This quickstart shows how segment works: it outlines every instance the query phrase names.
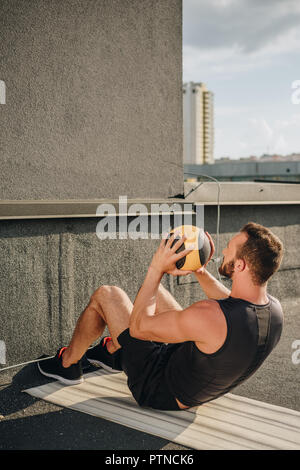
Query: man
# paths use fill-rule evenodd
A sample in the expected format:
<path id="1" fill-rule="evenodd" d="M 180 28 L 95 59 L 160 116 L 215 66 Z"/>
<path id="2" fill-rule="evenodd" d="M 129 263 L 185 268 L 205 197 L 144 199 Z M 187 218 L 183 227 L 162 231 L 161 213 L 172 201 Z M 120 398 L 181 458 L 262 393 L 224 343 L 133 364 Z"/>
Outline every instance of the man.
<path id="1" fill-rule="evenodd" d="M 85 352 L 88 360 L 113 371 L 123 370 L 128 378 L 128 386 L 139 405 L 159 409 L 178 410 L 196 406 L 221 396 L 246 379 L 256 371 L 278 342 L 282 331 L 283 315 L 279 301 L 267 293 L 267 281 L 280 266 L 283 250 L 281 241 L 267 228 L 252 222 L 246 225 L 229 242 L 223 252 L 223 261 L 219 269 L 220 273 L 232 279 L 231 291 L 209 273 L 204 267 L 194 273 L 208 299 L 199 301 L 184 309 L 177 302 L 160 283 L 165 272 L 175 276 L 190 273 L 177 270 L 175 262 L 187 254 L 188 250 L 175 253 L 184 242 L 185 236 L 175 242 L 173 235 L 167 241 L 163 239 L 153 257 L 146 276 L 133 305 L 124 290 L 114 286 L 102 286 L 96 290 L 78 321 L 69 347 L 60 349 L 54 359 L 39 363 L 39 369 L 44 375 L 56 378 L 65 383 L 77 383 L 82 380 L 80 361 Z M 102 335 L 106 324 L 112 336 L 103 338 L 99 345 L 88 349 L 91 344 Z M 209 235 L 213 256 L 214 243 Z"/>

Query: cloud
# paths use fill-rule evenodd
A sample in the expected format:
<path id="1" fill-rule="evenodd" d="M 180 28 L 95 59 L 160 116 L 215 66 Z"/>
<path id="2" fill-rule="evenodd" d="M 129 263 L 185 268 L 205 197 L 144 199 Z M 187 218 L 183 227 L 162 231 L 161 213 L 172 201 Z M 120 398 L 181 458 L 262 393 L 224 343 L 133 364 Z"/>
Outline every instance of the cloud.
<path id="1" fill-rule="evenodd" d="M 215 158 L 228 155 L 232 158 L 253 155 L 261 155 L 266 152 L 287 154 L 300 151 L 299 140 L 300 115 L 291 110 L 292 82 L 299 79 L 300 21 L 300 0 L 183 0 L 183 81 L 202 81 L 214 92 L 215 136 Z"/>
<path id="2" fill-rule="evenodd" d="M 183 65 L 185 81 L 197 80 L 196 76 L 200 73 L 209 79 L 213 77 L 218 78 L 231 79 L 238 74 L 245 74 L 252 70 L 260 71 L 276 65 L 285 66 L 286 57 L 290 57 L 293 53 L 298 55 L 300 47 L 300 2 L 296 0 L 287 0 L 283 1 L 271 0 L 260 1 L 256 0 L 184 0 L 183 5 Z"/>
<path id="3" fill-rule="evenodd" d="M 297 31 L 300 20 L 300 3 L 296 0 L 222 0 L 183 0 L 183 41 L 185 46 L 201 49 L 218 49 L 235 48 L 246 54 L 256 52 L 269 46 L 274 42 Z"/>
<path id="4" fill-rule="evenodd" d="M 288 143 L 283 135 L 281 133 L 274 143 L 273 150 L 273 152 L 279 154 L 283 155 L 287 153 L 288 151 Z"/>
<path id="5" fill-rule="evenodd" d="M 297 61 L 300 48 L 300 0 L 183 0 L 183 68 L 185 81 L 196 80 L 199 73 L 208 78 L 212 77 L 230 79 L 238 74 L 245 74 L 252 70 L 259 71 L 275 66 L 285 67 L 293 53 Z"/>
<path id="6" fill-rule="evenodd" d="M 266 118 L 262 116 L 256 117 L 247 117 L 247 113 L 245 108 L 245 114 L 239 125 L 236 122 L 233 127 L 229 119 L 223 121 L 222 124 L 215 129 L 215 158 L 229 156 L 234 159 L 253 155 L 260 156 L 264 153 L 286 155 L 296 152 L 300 152 L 299 138 L 300 114 L 295 114 L 286 119 Z M 236 110 L 229 108 L 224 110 L 225 114 L 234 116 Z"/>
<path id="7" fill-rule="evenodd" d="M 276 130 L 281 131 L 285 129 L 290 129 L 292 128 L 300 130 L 300 114 L 294 114 L 288 119 L 276 119 L 274 125 Z"/>
<path id="8" fill-rule="evenodd" d="M 257 139 L 262 140 L 265 144 L 269 145 L 273 139 L 274 131 L 264 118 L 258 118 L 260 119 L 252 118 L 248 120 L 250 125 L 251 130 L 253 130 Z"/>
<path id="9" fill-rule="evenodd" d="M 274 63 L 270 56 L 265 55 L 261 56 L 250 57 L 243 54 L 235 45 L 231 48 L 210 49 L 206 50 L 198 49 L 193 46 L 183 46 L 183 59 L 184 81 L 192 81 L 199 80 L 195 77 L 201 73 L 202 76 L 211 77 L 219 77 L 226 79 L 230 79 L 238 74 L 242 74 L 254 69 L 258 70 L 268 67 Z"/>
<path id="10" fill-rule="evenodd" d="M 283 155 L 290 153 L 294 151 L 299 151 L 298 139 L 295 138 L 295 127 L 299 129 L 300 117 L 299 115 L 293 115 L 290 119 L 282 120 L 267 121 L 265 118 L 252 118 L 248 119 L 248 127 L 241 133 L 239 142 L 241 151 L 245 150 L 248 154 L 256 155 L 260 155 L 264 153 L 275 153 Z"/>

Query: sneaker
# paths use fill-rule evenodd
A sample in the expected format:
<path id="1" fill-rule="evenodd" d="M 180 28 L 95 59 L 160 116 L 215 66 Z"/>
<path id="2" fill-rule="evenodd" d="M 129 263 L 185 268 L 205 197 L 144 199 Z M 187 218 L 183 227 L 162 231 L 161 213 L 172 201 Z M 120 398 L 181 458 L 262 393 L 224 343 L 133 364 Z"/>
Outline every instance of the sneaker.
<path id="1" fill-rule="evenodd" d="M 87 350 L 86 355 L 87 360 L 93 365 L 98 366 L 96 367 L 101 367 L 110 372 L 117 373 L 123 370 L 122 369 L 119 358 L 119 350 L 112 354 L 108 352 L 107 347 L 107 343 L 112 340 L 110 336 L 105 336 L 107 337 L 102 338 L 99 344 L 94 347 Z"/>
<path id="2" fill-rule="evenodd" d="M 82 370 L 81 361 L 79 361 L 75 364 L 71 365 L 70 367 L 66 368 L 62 366 L 62 354 L 66 347 L 59 349 L 55 357 L 48 360 L 38 362 L 38 369 L 44 376 L 56 379 L 60 382 L 66 385 L 75 385 L 83 382 Z"/>

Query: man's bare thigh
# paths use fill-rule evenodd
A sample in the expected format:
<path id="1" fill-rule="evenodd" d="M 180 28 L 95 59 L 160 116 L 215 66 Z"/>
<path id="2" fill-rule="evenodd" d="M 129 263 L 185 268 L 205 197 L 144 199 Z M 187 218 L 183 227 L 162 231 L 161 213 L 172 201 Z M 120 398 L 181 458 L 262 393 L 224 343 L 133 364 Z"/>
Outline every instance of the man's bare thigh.
<path id="1" fill-rule="evenodd" d="M 116 338 L 126 329 L 129 328 L 130 318 L 133 308 L 133 304 L 125 291 L 117 286 L 102 286 L 94 292 L 91 301 L 97 304 L 99 312 L 106 324 L 108 328 L 114 344 L 118 349 L 120 346 Z M 167 310 L 182 310 L 182 308 L 169 291 L 160 283 L 157 294 L 156 310 L 155 313 L 158 314 Z"/>
<path id="2" fill-rule="evenodd" d="M 128 328 L 130 317 L 133 307 L 133 305 L 130 299 L 124 290 L 116 286 L 103 285 L 96 290 L 92 296 L 91 301 L 103 319 L 108 328 L 111 337 L 115 346 L 119 348 L 120 346 L 117 339 L 121 332 Z"/>

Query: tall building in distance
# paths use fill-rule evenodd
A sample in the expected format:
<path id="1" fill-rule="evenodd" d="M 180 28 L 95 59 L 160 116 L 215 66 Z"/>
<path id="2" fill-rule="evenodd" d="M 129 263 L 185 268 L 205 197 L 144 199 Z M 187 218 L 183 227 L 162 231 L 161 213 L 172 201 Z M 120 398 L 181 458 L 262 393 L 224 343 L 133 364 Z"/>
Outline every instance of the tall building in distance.
<path id="1" fill-rule="evenodd" d="M 214 134 L 213 111 L 213 93 L 206 88 L 205 84 L 201 83 L 188 82 L 183 85 L 183 162 L 186 164 L 197 164 L 214 163 Z"/>

